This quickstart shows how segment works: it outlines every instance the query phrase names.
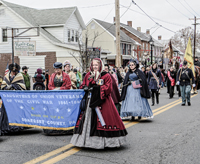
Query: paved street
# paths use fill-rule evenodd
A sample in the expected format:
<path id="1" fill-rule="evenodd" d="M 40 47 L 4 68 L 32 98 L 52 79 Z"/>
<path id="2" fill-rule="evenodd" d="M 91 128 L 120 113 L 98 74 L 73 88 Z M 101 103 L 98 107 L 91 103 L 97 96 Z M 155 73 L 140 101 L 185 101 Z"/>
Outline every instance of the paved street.
<path id="1" fill-rule="evenodd" d="M 0 145 L 1 149 L 0 158 L 0 164 L 6 164 L 37 163 L 49 164 L 53 163 L 64 164 L 68 163 L 71 164 L 109 164 L 113 163 L 124 164 L 138 164 L 142 163 L 153 164 L 163 164 L 167 163 L 178 164 L 190 164 L 192 163 L 197 164 L 200 160 L 199 152 L 200 136 L 200 111 L 199 104 L 200 95 L 194 95 L 191 102 L 192 104 L 191 108 L 187 106 L 183 107 L 180 105 L 181 101 L 176 94 L 173 99 L 169 99 L 165 89 L 162 89 L 160 97 L 160 104 L 153 107 L 154 119 L 150 120 L 144 120 L 131 122 L 127 120 L 124 121 L 129 134 L 127 136 L 127 142 L 124 146 L 120 148 L 100 150 L 86 149 L 81 149 L 73 147 L 70 143 L 71 135 L 57 136 L 45 136 L 41 129 L 32 129 L 13 135 L 0 136 Z"/>

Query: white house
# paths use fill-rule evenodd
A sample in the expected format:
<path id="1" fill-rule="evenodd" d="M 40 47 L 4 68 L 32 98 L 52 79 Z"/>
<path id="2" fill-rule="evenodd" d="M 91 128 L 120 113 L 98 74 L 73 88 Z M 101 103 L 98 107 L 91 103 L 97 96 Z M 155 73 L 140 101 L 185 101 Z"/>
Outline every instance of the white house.
<path id="1" fill-rule="evenodd" d="M 18 48 L 19 53 L 15 53 L 15 62 L 19 63 L 22 66 L 26 65 L 30 68 L 29 72 L 32 76 L 37 68 L 49 69 L 51 74 L 53 71 L 53 63 L 57 61 L 62 62 L 69 59 L 74 67 L 80 67 L 79 62 L 79 52 L 78 39 L 81 40 L 82 30 L 86 28 L 86 27 L 77 7 L 46 9 L 39 10 L 15 4 L 0 0 L 0 75 L 3 75 L 5 69 L 8 61 L 11 63 L 12 41 L 9 37 L 13 35 L 12 34 L 10 28 L 15 28 L 14 33 L 16 36 L 26 29 L 19 29 L 26 27 L 39 27 L 40 31 L 40 35 L 36 37 L 26 37 L 24 36 L 36 35 L 37 31 L 34 29 L 28 31 L 21 35 L 20 38 L 14 38 L 14 45 L 15 49 Z M 20 53 L 20 51 L 25 47 L 17 47 L 17 43 L 23 45 L 27 43 L 35 48 L 35 53 Z"/>

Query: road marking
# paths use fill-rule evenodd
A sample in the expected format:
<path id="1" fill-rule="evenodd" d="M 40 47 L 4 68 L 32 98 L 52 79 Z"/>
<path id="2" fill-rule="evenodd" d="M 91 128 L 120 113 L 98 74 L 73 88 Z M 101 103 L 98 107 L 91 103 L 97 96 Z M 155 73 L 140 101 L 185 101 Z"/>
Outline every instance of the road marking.
<path id="1" fill-rule="evenodd" d="M 161 107 L 154 110 L 153 109 L 153 113 L 154 113 L 160 110 L 161 109 L 162 109 L 166 107 L 179 101 L 180 101 L 182 100 L 178 100 L 174 101 Z"/>
<path id="2" fill-rule="evenodd" d="M 51 159 L 41 164 L 53 164 L 63 159 L 76 153 L 82 149 L 77 147 L 75 148 L 74 148 L 66 152 Z"/>
<path id="3" fill-rule="evenodd" d="M 25 164 L 34 164 L 44 160 L 52 156 L 57 154 L 70 148 L 74 146 L 71 144 L 65 146 L 48 153 L 32 160 L 28 162 L 24 163 Z M 81 150 L 83 149 L 76 147 L 72 149 L 67 151 L 66 152 L 59 155 L 41 164 L 53 164 L 59 161 L 76 153 Z M 153 109 L 154 116 L 155 116 L 166 111 L 175 106 L 181 103 L 183 101 L 179 100 L 177 100 L 173 102 L 163 106 L 154 110 Z M 122 123 L 126 124 L 125 127 L 126 128 L 128 128 L 141 122 L 137 122 L 125 121 Z M 192 98 L 198 95 L 194 95 L 190 97 Z M 165 108 L 166 107 L 168 108 Z M 166 109 L 163 109 L 164 108 Z"/>
<path id="4" fill-rule="evenodd" d="M 74 146 L 75 145 L 70 144 L 65 146 L 64 146 L 55 150 L 43 155 L 28 162 L 24 163 L 25 164 L 35 164 L 48 158 L 57 154 L 70 148 Z"/>

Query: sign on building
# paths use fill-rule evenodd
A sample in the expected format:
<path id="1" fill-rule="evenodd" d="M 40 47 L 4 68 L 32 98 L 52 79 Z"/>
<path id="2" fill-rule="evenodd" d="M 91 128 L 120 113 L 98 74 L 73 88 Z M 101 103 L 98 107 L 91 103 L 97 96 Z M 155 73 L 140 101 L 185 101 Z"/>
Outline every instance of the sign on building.
<path id="1" fill-rule="evenodd" d="M 14 55 L 17 56 L 32 56 L 36 55 L 36 41 L 15 41 L 14 44 Z"/>

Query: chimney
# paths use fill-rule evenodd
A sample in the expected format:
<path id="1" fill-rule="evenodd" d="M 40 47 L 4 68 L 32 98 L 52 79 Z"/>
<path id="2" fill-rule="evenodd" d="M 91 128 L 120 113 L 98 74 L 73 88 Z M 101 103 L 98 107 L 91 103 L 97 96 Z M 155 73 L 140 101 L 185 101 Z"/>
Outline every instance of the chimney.
<path id="1" fill-rule="evenodd" d="M 158 37 L 158 40 L 161 40 L 162 38 L 162 36 L 160 34 Z"/>
<path id="2" fill-rule="evenodd" d="M 113 17 L 113 24 L 117 23 L 115 21 L 115 17 Z"/>
<path id="3" fill-rule="evenodd" d="M 127 21 L 127 25 L 131 27 L 132 27 L 132 21 Z"/>
<path id="4" fill-rule="evenodd" d="M 137 31 L 141 32 L 141 27 L 137 27 Z"/>
<path id="5" fill-rule="evenodd" d="M 150 30 L 148 28 L 146 31 L 147 36 L 148 35 L 150 35 Z"/>

